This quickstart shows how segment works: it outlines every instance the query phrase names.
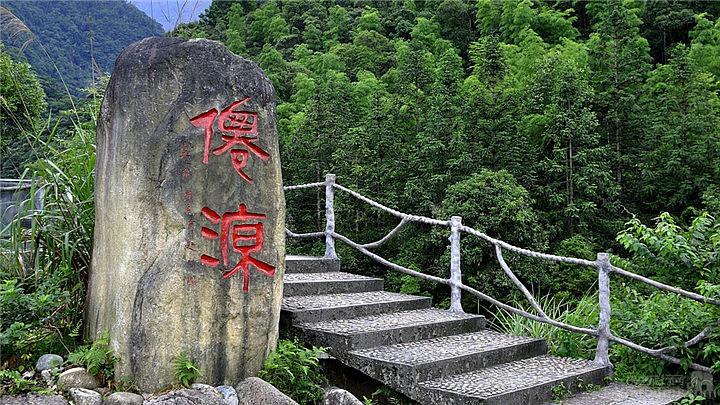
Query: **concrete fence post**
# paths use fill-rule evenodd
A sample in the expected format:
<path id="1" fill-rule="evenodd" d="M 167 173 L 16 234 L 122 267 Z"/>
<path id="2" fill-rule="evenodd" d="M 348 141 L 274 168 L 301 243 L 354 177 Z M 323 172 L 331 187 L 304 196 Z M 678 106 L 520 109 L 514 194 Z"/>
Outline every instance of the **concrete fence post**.
<path id="1" fill-rule="evenodd" d="M 450 271 L 451 295 L 451 300 L 450 311 L 463 313 L 461 302 L 461 290 L 459 286 L 462 284 L 461 270 L 460 235 L 460 228 L 462 224 L 462 220 L 460 216 L 453 216 L 450 221 L 451 225 L 451 233 L 449 239 L 451 248 Z"/>
<path id="2" fill-rule="evenodd" d="M 610 326 L 611 311 L 610 298 L 610 276 L 611 266 L 608 253 L 598 253 L 596 262 L 598 271 L 599 309 L 598 340 L 595 359 L 594 361 L 603 365 L 612 367 L 609 357 L 609 340 L 611 335 Z"/>
<path id="3" fill-rule="evenodd" d="M 335 248 L 335 241 L 333 235 L 335 231 L 334 197 L 334 186 L 336 179 L 336 174 L 327 174 L 325 180 L 325 213 L 326 219 L 325 236 L 326 248 L 324 258 L 338 259 Z"/>

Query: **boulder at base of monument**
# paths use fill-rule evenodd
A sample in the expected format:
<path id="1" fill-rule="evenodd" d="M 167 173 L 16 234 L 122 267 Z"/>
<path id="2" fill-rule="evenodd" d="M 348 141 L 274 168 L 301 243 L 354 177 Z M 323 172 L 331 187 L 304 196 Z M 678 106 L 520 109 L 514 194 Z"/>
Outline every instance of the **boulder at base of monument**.
<path id="1" fill-rule="evenodd" d="M 284 203 L 276 127 L 274 92 L 270 82 L 257 65 L 233 54 L 221 44 L 206 40 L 185 41 L 174 38 L 148 38 L 130 46 L 118 57 L 98 121 L 95 181 L 96 219 L 93 257 L 89 280 L 86 319 L 86 336 L 93 339 L 108 330 L 112 348 L 121 360 L 116 366 L 116 377 L 130 376 L 143 391 L 158 391 L 173 384 L 172 360 L 184 351 L 203 374 L 199 381 L 215 385 L 232 384 L 258 372 L 269 352 L 276 347 L 284 268 Z"/>

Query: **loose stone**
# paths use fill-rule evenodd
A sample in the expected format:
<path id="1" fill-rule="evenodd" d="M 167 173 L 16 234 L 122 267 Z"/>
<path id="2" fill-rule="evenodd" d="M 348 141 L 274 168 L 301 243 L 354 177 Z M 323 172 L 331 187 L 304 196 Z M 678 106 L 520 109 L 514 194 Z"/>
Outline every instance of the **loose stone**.
<path id="1" fill-rule="evenodd" d="M 332 388 L 326 392 L 320 405 L 363 405 L 362 402 L 349 392 L 345 390 L 338 388 Z"/>
<path id="2" fill-rule="evenodd" d="M 41 373 L 42 371 L 59 367 L 63 364 L 64 360 L 61 356 L 54 354 L 45 354 L 40 357 L 36 363 L 36 370 Z"/>
<path id="3" fill-rule="evenodd" d="M 91 390 L 100 386 L 100 384 L 96 378 L 88 373 L 86 369 L 81 367 L 77 367 L 65 371 L 58 376 L 57 384 L 60 389 L 68 390 L 72 388 L 83 388 Z"/>
<path id="4" fill-rule="evenodd" d="M 74 401 L 76 405 L 101 405 L 103 402 L 101 395 L 97 392 L 89 389 L 79 388 L 70 388 L 70 394 Z"/>
<path id="5" fill-rule="evenodd" d="M 144 400 L 143 396 L 134 393 L 126 392 L 115 392 L 110 395 L 104 400 L 103 405 L 143 405 Z"/>
<path id="6" fill-rule="evenodd" d="M 298 405 L 296 402 L 281 392 L 272 385 L 261 379 L 256 377 L 249 377 L 239 383 L 236 387 L 236 391 L 240 405 L 272 404 L 275 405 Z"/>

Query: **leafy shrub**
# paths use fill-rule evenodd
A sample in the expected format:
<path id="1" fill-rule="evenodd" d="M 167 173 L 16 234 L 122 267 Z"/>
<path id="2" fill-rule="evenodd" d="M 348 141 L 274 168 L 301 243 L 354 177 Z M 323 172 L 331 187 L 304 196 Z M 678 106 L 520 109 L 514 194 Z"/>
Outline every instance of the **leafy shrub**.
<path id="1" fill-rule="evenodd" d="M 106 382 L 111 379 L 114 373 L 114 366 L 120 359 L 114 355 L 112 350 L 109 346 L 109 336 L 107 332 L 103 332 L 92 344 L 80 346 L 68 355 L 68 362 L 77 365 L 85 367 L 89 373 L 100 378 L 101 382 Z"/>
<path id="2" fill-rule="evenodd" d="M 634 218 L 626 224 L 627 228 L 618 234 L 617 241 L 631 253 L 628 270 L 654 278 L 658 281 L 692 290 L 702 280 L 715 284 L 720 284 L 720 223 L 707 212 L 700 213 L 684 230 L 669 213 L 663 212 L 657 219 L 654 228 L 641 223 L 639 219 Z"/>
<path id="3" fill-rule="evenodd" d="M 483 169 L 468 178 L 448 187 L 444 200 L 433 216 L 439 218 L 449 218 L 454 215 L 461 216 L 464 224 L 513 244 L 540 250 L 547 249 L 547 234 L 539 224 L 538 212 L 531 207 L 533 202 L 527 190 L 523 188 L 511 174 L 504 170 L 494 171 Z M 512 283 L 500 269 L 495 257 L 494 249 L 486 241 L 474 236 L 463 236 L 461 246 L 463 276 L 471 286 L 482 286 L 483 292 L 501 300 L 506 298 L 514 289 Z M 505 259 L 516 274 L 522 279 L 531 283 L 546 285 L 546 263 L 531 260 L 526 257 L 505 252 Z M 447 246 L 448 228 L 433 228 L 436 246 Z M 437 266 L 441 271 L 441 277 L 447 277 L 449 270 L 449 247 Z"/>
<path id="4" fill-rule="evenodd" d="M 0 232 L 4 239 L 0 241 L 0 343 L 5 367 L 30 366 L 43 353 L 67 353 L 78 344 L 79 331 L 81 326 L 87 274 L 91 259 L 94 219 L 93 188 L 93 169 L 95 160 L 94 127 L 99 98 L 82 109 L 65 112 L 65 118 L 73 116 L 73 126 L 68 130 L 59 130 L 59 125 L 44 127 L 45 134 L 26 134 L 33 145 L 44 145 L 43 158 L 28 168 L 27 177 L 39 180 L 44 190 L 44 206 L 42 211 L 34 211 L 31 200 L 27 212 L 22 214 L 8 227 Z M 27 222 L 31 224 L 29 228 L 21 226 Z"/>
<path id="5" fill-rule="evenodd" d="M 201 371 L 197 368 L 192 359 L 191 360 L 186 352 L 182 352 L 173 359 L 173 371 L 176 381 L 182 386 L 188 388 L 201 376 Z"/>
<path id="6" fill-rule="evenodd" d="M 611 305 L 613 312 L 611 319 L 611 329 L 616 336 L 622 337 L 649 348 L 657 348 L 681 344 L 693 337 L 707 326 L 719 319 L 720 313 L 717 309 L 671 294 L 656 292 L 649 295 L 641 294 L 632 288 L 622 284 L 613 285 L 611 291 Z M 715 369 L 720 369 L 720 332 L 716 330 L 709 334 L 709 338 L 688 349 L 681 349 L 670 354 L 681 359 L 682 365 L 678 366 L 618 344 L 611 344 L 610 355 L 617 379 L 622 381 L 660 385 L 665 383 L 663 375 L 687 371 L 687 365 L 692 362 L 706 365 Z M 552 353 L 563 356 L 591 359 L 595 356 L 596 340 L 588 336 L 561 330 L 547 336 Z M 597 294 L 585 297 L 574 307 L 559 318 L 562 322 L 581 327 L 596 327 L 598 320 Z"/>
<path id="7" fill-rule="evenodd" d="M 35 380 L 23 378 L 21 372 L 14 370 L 0 370 L 0 396 L 22 394 L 29 392 L 43 391 L 43 389 L 39 387 Z"/>
<path id="8" fill-rule="evenodd" d="M 303 347 L 298 340 L 280 340 L 277 349 L 266 360 L 263 367 L 258 376 L 271 384 L 300 404 L 315 404 L 323 397 L 323 386 L 329 384 L 318 361 L 318 355 L 324 352 L 324 348 L 316 348 L 308 349 Z"/>

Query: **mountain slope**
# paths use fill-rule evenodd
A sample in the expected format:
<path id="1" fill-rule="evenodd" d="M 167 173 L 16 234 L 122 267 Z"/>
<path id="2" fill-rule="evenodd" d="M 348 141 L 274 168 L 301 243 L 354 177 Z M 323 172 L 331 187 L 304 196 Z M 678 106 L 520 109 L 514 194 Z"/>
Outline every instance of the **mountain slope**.
<path id="1" fill-rule="evenodd" d="M 163 35 L 162 26 L 127 1 L 115 1 L 1 1 L 0 5 L 10 11 L 24 23 L 36 37 L 22 53 L 42 78 L 46 89 L 51 93 L 63 90 L 59 78 L 58 71 L 67 84 L 71 92 L 77 93 L 78 89 L 87 86 L 95 73 L 110 71 L 117 56 L 124 47 L 145 37 Z M 23 38 L 13 38 L 12 25 L 3 23 L 1 40 L 19 57 L 19 48 L 22 44 Z"/>

